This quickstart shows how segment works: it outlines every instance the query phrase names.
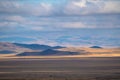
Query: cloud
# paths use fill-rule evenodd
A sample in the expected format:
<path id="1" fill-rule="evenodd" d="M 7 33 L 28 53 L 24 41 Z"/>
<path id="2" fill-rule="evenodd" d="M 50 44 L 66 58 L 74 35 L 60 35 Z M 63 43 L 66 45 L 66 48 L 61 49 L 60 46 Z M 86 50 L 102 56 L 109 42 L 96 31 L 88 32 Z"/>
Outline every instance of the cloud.
<path id="1" fill-rule="evenodd" d="M 84 28 L 85 26 L 83 23 L 79 22 L 59 22 L 52 24 L 55 28 L 55 26 L 58 28 L 69 28 L 67 29 L 72 28 L 74 29 L 79 28 Z"/>
<path id="2" fill-rule="evenodd" d="M 38 26 L 39 27 L 30 27 L 30 29 L 35 31 L 39 31 L 43 30 L 43 28 Z"/>
<path id="3" fill-rule="evenodd" d="M 83 8 L 87 6 L 86 4 L 86 0 L 81 0 L 83 1 L 75 1 L 71 2 L 72 4 L 71 5 L 77 6 Z"/>
<path id="4" fill-rule="evenodd" d="M 7 16 L 3 18 L 5 19 L 4 20 L 8 21 L 21 23 L 26 21 L 26 19 L 24 17 L 20 16 Z"/>
<path id="5" fill-rule="evenodd" d="M 36 5 L 37 4 L 30 4 L 32 3 L 28 4 L 30 3 L 24 4 L 19 2 L 12 0 L 14 1 L 10 1 L 6 0 L 7 1 L 1 1 L 0 4 L 0 13 L 3 14 L 11 15 L 9 14 L 14 15 L 21 15 L 26 16 L 24 15 L 29 16 L 47 16 L 51 13 L 52 9 L 52 8 L 51 4 L 45 3 L 40 3 Z"/>
<path id="6" fill-rule="evenodd" d="M 43 18 L 39 17 L 31 18 L 27 17 L 17 16 L 5 16 L 4 18 L 0 19 L 4 21 L 0 21 L 0 28 L 1 32 L 5 32 L 7 31 L 11 32 L 20 31 L 30 31 L 28 30 L 33 31 L 57 31 L 70 29 L 74 29 L 89 28 L 119 28 L 120 26 L 119 22 L 119 18 L 120 16 L 118 15 L 103 15 L 99 16 L 82 16 L 76 17 L 78 16 L 74 17 L 44 17 L 46 18 L 42 17 Z"/>
<path id="7" fill-rule="evenodd" d="M 115 29 L 120 27 L 120 1 L 118 0 L 61 0 L 11 0 L 1 0 L 0 3 L 0 31 L 1 41 L 11 41 L 22 42 L 20 41 L 31 43 L 47 44 L 52 45 L 71 45 L 90 44 L 94 44 L 94 43 L 98 45 L 105 44 L 112 44 L 119 43 L 119 29 Z M 88 28 L 92 28 L 93 29 L 88 29 Z M 24 40 L 25 40 L 27 41 L 23 41 Z"/>
<path id="8" fill-rule="evenodd" d="M 119 14 L 120 13 L 120 9 L 119 4 L 120 6 L 120 1 L 118 1 L 114 0 L 116 1 L 108 0 L 104 1 L 106 0 L 73 0 L 69 2 L 65 8 L 64 12 L 66 13 L 64 14 L 71 15 L 83 15 L 98 14 L 107 14 L 105 13 L 109 14 L 107 13 L 111 14 L 118 13 Z"/>
<path id="9" fill-rule="evenodd" d="M 18 25 L 16 22 L 0 22 L 0 27 L 6 27 L 4 26 L 14 27 Z"/>
<path id="10" fill-rule="evenodd" d="M 120 1 L 110 1 L 103 3 L 105 4 L 103 8 L 103 10 L 102 8 L 100 12 L 107 13 L 120 13 Z"/>
<path id="11" fill-rule="evenodd" d="M 39 39 L 32 41 L 28 41 L 28 43 L 33 44 L 41 44 L 53 46 L 58 46 L 59 45 L 60 47 L 60 44 L 52 40 L 46 40 Z"/>
<path id="12" fill-rule="evenodd" d="M 63 16 L 80 15 L 84 15 L 97 14 L 114 13 L 118 13 L 118 14 L 120 13 L 120 9 L 119 4 L 120 6 L 120 1 L 118 0 L 65 0 L 67 1 L 66 3 L 57 4 L 58 2 L 56 4 L 54 4 L 46 2 L 39 2 L 39 1 L 35 4 L 36 3 L 31 3 L 28 1 L 23 1 L 9 0 L 11 1 L 7 0 L 4 0 L 0 1 L 0 13 L 2 14 L 11 15 L 15 15 L 32 16 Z M 27 3 L 22 3 L 25 2 Z M 59 2 L 60 3 L 60 0 Z"/>
<path id="13" fill-rule="evenodd" d="M 46 2 L 40 2 L 39 0 L 35 3 L 31 3 L 30 1 L 18 0 L 3 0 L 1 1 L 0 2 L 0 28 L 2 32 L 7 31 L 13 30 L 17 29 L 18 31 L 23 30 L 23 31 L 27 30 L 39 31 L 43 30 L 44 31 L 49 31 L 54 30 L 52 31 L 59 30 L 65 30 L 70 29 L 92 28 L 119 28 L 120 9 L 119 4 L 120 6 L 120 1 L 118 0 L 65 0 L 68 2 L 64 3 L 58 2 L 53 4 L 53 0 L 52 3 Z M 58 4 L 59 3 L 61 4 Z M 95 14 L 97 15 L 94 15 Z M 99 15 L 100 14 L 102 15 Z"/>

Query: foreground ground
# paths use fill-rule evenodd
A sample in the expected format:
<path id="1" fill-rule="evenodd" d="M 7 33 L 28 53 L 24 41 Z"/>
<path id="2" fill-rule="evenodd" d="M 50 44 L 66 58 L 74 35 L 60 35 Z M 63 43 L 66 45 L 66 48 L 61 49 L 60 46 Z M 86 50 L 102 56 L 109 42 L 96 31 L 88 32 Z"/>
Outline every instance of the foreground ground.
<path id="1" fill-rule="evenodd" d="M 64 59 L 62 58 L 44 59 L 46 58 L 42 59 L 31 59 L 33 58 L 29 59 L 0 59 L 0 80 L 120 80 L 120 59 L 119 57 L 109 58 L 111 57 L 107 58 L 103 57 L 105 58 L 71 58 Z"/>

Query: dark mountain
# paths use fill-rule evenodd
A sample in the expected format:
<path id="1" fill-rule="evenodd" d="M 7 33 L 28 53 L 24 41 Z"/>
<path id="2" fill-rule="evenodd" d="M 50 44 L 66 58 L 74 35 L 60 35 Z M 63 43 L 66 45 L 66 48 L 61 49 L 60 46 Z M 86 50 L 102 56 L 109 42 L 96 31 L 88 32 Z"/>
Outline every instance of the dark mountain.
<path id="1" fill-rule="evenodd" d="M 26 44 L 14 43 L 16 45 L 22 47 L 31 49 L 36 50 L 42 50 L 52 48 L 49 46 L 45 45 L 33 44 Z"/>
<path id="2" fill-rule="evenodd" d="M 26 52 L 18 54 L 16 55 L 19 56 L 44 56 L 57 55 L 76 55 L 80 53 L 76 52 L 72 52 L 66 51 L 61 51 L 50 49 L 46 49 L 48 50 L 45 50 L 41 52 Z"/>
<path id="3" fill-rule="evenodd" d="M 7 54 L 16 53 L 13 51 L 5 50 L 1 50 L 3 51 L 0 51 L 0 54 Z"/>
<path id="4" fill-rule="evenodd" d="M 16 43 L 12 43 L 14 44 L 21 47 L 28 48 L 34 50 L 40 50 L 53 49 L 59 49 L 64 47 L 58 46 L 53 47 L 46 45 L 34 44 L 24 44 Z"/>
<path id="5" fill-rule="evenodd" d="M 93 47 L 89 47 L 92 48 L 103 48 L 99 46 L 91 46 Z"/>
<path id="6" fill-rule="evenodd" d="M 59 46 L 55 46 L 53 47 L 51 48 L 53 49 L 57 49 L 64 48 L 66 47 Z"/>

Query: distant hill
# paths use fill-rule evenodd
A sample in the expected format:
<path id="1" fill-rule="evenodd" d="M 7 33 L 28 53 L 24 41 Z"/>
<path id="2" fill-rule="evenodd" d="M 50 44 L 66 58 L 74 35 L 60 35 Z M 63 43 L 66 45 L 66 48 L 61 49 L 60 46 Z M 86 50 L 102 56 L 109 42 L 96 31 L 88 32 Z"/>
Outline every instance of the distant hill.
<path id="1" fill-rule="evenodd" d="M 55 46 L 51 48 L 54 49 L 59 49 L 64 48 L 66 47 L 60 46 Z"/>
<path id="2" fill-rule="evenodd" d="M 16 43 L 12 43 L 14 44 L 21 47 L 28 48 L 34 50 L 40 50 L 53 49 L 57 49 L 64 48 L 60 46 L 56 46 L 52 47 L 47 45 L 33 44 L 24 44 Z"/>
<path id="3" fill-rule="evenodd" d="M 61 51 L 50 49 L 46 49 L 48 50 L 45 50 L 41 52 L 26 52 L 18 54 L 16 55 L 19 56 L 44 56 L 57 55 L 76 55 L 80 53 L 76 52 L 72 52 L 66 51 Z"/>
<path id="4" fill-rule="evenodd" d="M 103 48 L 99 46 L 91 46 L 93 47 L 89 47 L 92 48 Z"/>
<path id="5" fill-rule="evenodd" d="M 8 51 L 19 52 L 32 52 L 38 50 L 39 51 L 49 49 L 58 49 L 63 48 L 65 47 L 57 46 L 52 46 L 54 47 L 46 45 L 34 44 L 26 44 L 16 43 L 4 42 L 0 42 L 0 51 L 3 51 L 0 53 L 11 53 Z"/>
<path id="6" fill-rule="evenodd" d="M 44 45 L 34 44 L 24 44 L 16 43 L 12 43 L 18 46 L 31 49 L 36 50 L 42 50 L 51 48 L 51 46 Z"/>
<path id="7" fill-rule="evenodd" d="M 1 50 L 3 51 L 0 51 L 0 54 L 11 54 L 16 52 L 13 51 L 5 50 Z"/>
<path id="8" fill-rule="evenodd" d="M 4 51 L 2 52 L 7 51 L 16 51 L 14 52 L 19 51 L 29 51 L 30 49 L 19 46 L 16 45 L 12 43 L 6 42 L 0 42 L 0 51 Z"/>

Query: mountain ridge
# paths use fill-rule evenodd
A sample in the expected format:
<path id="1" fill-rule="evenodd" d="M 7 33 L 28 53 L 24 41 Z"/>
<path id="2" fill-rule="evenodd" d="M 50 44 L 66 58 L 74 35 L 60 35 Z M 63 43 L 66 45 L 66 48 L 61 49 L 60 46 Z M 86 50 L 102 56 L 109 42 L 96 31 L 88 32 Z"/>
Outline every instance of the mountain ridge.
<path id="1" fill-rule="evenodd" d="M 16 43 L 12 43 L 14 44 L 21 47 L 28 48 L 34 50 L 40 50 L 53 49 L 57 49 L 64 48 L 66 47 L 58 46 L 53 46 L 53 47 L 48 45 L 38 44 L 28 44 Z"/>
<path id="2" fill-rule="evenodd" d="M 16 55 L 19 56 L 44 56 L 57 55 L 75 55 L 80 54 L 78 52 L 74 52 L 66 51 L 62 51 L 50 49 L 46 49 L 48 50 L 44 50 L 40 52 L 24 52 Z"/>

